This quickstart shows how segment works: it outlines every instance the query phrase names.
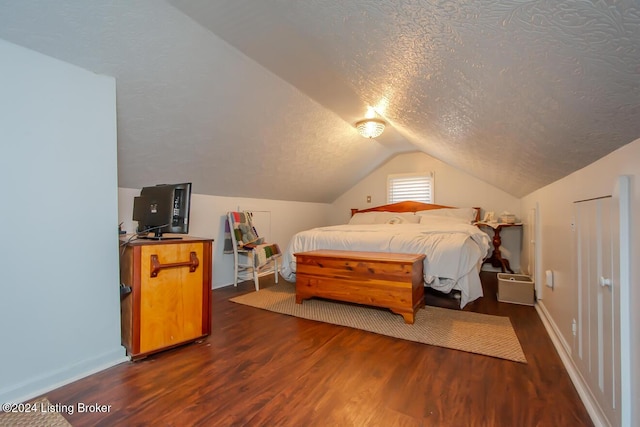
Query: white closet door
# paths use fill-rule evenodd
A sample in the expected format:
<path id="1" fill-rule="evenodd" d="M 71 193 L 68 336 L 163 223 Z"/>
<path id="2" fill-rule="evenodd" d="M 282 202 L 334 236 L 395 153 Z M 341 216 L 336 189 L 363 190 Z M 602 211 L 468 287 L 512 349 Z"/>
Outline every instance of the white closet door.
<path id="1" fill-rule="evenodd" d="M 602 410 L 612 425 L 619 425 L 620 417 L 620 376 L 619 259 L 619 215 L 616 200 L 608 197 L 575 203 L 575 210 L 577 239 L 578 315 L 578 328 L 574 351 L 577 366 Z"/>

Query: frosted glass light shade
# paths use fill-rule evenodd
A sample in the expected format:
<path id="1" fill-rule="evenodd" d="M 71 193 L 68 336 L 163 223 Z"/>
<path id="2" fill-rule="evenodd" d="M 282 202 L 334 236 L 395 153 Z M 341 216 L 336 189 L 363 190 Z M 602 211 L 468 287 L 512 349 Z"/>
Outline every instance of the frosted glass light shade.
<path id="1" fill-rule="evenodd" d="M 375 118 L 369 118 L 356 123 L 356 127 L 358 131 L 363 137 L 368 138 L 375 138 L 381 135 L 385 128 L 386 123 L 383 120 Z"/>

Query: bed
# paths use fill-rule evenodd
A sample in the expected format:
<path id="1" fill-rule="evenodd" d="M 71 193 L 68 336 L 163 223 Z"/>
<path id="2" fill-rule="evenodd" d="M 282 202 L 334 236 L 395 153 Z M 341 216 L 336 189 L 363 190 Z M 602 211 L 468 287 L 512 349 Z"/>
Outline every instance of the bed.
<path id="1" fill-rule="evenodd" d="M 456 290 L 460 292 L 460 308 L 483 296 L 479 273 L 482 263 L 490 248 L 490 240 L 488 235 L 472 224 L 479 219 L 479 208 L 463 208 L 415 202 L 401 202 L 363 210 L 352 209 L 352 216 L 348 224 L 316 228 L 299 232 L 293 236 L 284 253 L 281 274 L 284 279 L 290 282 L 296 282 L 296 260 L 295 253 L 325 249 L 336 250 L 425 254 L 423 269 L 424 285 L 446 294 Z"/>

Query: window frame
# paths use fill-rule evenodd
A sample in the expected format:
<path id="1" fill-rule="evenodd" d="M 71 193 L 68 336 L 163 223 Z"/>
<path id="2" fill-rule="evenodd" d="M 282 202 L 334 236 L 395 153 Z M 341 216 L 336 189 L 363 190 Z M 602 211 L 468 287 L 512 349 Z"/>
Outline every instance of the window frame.
<path id="1" fill-rule="evenodd" d="M 386 196 L 388 204 L 409 200 L 432 204 L 435 203 L 434 198 L 434 176 L 433 172 L 418 172 L 414 173 L 389 174 L 387 177 L 387 183 Z M 425 189 L 419 189 L 411 195 L 408 195 L 409 198 L 402 197 L 394 198 L 392 200 L 392 188 L 399 180 L 411 181 L 412 179 L 416 181 L 413 185 L 417 186 L 421 183 L 418 181 L 424 181 L 427 188 Z M 421 198 L 419 195 L 420 193 L 426 193 L 426 201 L 424 195 Z"/>

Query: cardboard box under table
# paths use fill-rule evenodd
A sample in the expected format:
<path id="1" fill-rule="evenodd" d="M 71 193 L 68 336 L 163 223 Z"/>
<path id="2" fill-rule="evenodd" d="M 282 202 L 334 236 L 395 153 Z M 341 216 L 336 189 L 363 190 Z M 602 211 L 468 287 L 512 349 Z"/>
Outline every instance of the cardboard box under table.
<path id="1" fill-rule="evenodd" d="M 498 301 L 526 305 L 535 305 L 534 283 L 530 277 L 525 275 L 514 274 L 498 273 Z"/>

